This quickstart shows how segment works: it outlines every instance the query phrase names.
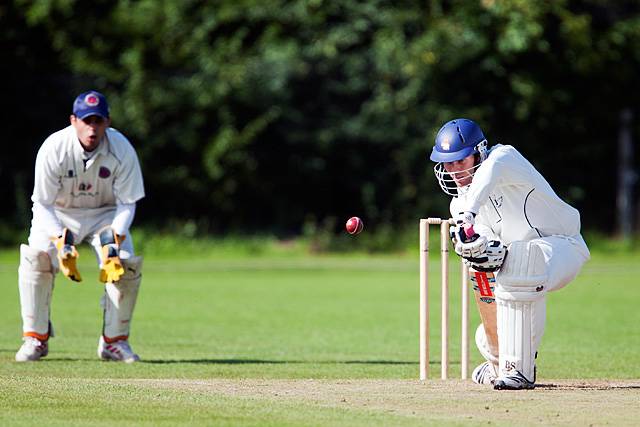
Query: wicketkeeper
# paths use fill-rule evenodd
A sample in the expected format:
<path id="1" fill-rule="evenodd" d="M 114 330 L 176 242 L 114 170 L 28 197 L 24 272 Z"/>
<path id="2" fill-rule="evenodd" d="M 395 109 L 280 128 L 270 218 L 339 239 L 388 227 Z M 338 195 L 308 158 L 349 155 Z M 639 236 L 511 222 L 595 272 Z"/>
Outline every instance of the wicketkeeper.
<path id="1" fill-rule="evenodd" d="M 562 288 L 575 278 L 583 265 L 591 256 L 580 232 L 580 216 L 578 211 L 559 198 L 545 179 L 513 146 L 497 144 L 489 148 L 486 138 L 478 125 L 469 119 L 455 119 L 444 124 L 437 134 L 430 159 L 437 163 L 433 170 L 444 192 L 453 197 L 450 204 L 451 216 L 457 220 L 451 231 L 456 253 L 465 259 L 471 270 L 471 278 L 484 296 L 478 299 L 490 304 L 494 314 L 492 320 L 490 308 L 480 314 L 483 321 L 476 332 L 476 344 L 487 361 L 476 368 L 471 376 L 477 384 L 492 384 L 495 389 L 531 389 L 535 385 L 537 351 L 544 331 L 546 314 L 545 299 L 548 292 Z"/>
<path id="2" fill-rule="evenodd" d="M 80 94 L 75 100 L 69 126 L 48 136 L 37 153 L 33 196 L 33 216 L 28 243 L 20 247 L 19 287 L 23 328 L 23 344 L 16 354 L 16 362 L 36 361 L 48 354 L 48 341 L 53 335 L 50 307 L 56 272 L 60 271 L 72 281 L 80 282 L 82 278 L 76 263 L 78 256 L 76 245 L 84 241 L 89 242 L 95 251 L 100 269 L 97 279 L 104 283 L 105 291 L 101 301 L 104 319 L 98 346 L 98 356 L 103 359 L 130 362 L 140 360 L 128 343 L 131 320 L 141 281 L 142 258 L 135 255 L 129 228 L 134 218 L 136 202 L 144 197 L 143 179 L 136 152 L 125 136 L 110 126 L 109 109 L 106 98 L 95 90 Z"/>

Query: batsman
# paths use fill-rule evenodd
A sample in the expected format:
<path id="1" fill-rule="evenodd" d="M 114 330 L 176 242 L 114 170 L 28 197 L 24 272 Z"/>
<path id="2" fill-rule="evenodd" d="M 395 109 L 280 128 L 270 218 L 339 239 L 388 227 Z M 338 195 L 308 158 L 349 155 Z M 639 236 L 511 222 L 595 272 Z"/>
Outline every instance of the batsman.
<path id="1" fill-rule="evenodd" d="M 536 378 L 536 358 L 545 327 L 547 292 L 561 289 L 574 279 L 591 255 L 580 233 L 580 215 L 577 210 L 559 198 L 544 177 L 513 146 L 497 144 L 490 147 L 480 127 L 473 121 L 462 118 L 449 121 L 442 126 L 436 136 L 430 159 L 435 162 L 434 171 L 442 190 L 451 197 L 450 211 L 457 224 L 450 228 L 455 251 L 469 267 L 482 319 L 475 335 L 476 343 L 486 362 L 475 368 L 471 377 L 475 383 L 490 385 L 497 390 L 534 389 Z"/>
<path id="2" fill-rule="evenodd" d="M 87 240 L 93 248 L 99 265 L 98 280 L 104 284 L 104 293 L 101 302 L 103 313 L 103 326 L 98 342 L 98 356 L 103 359 L 130 363 L 140 360 L 128 343 L 131 321 L 141 281 L 142 258 L 134 254 L 133 242 L 129 230 L 135 214 L 136 202 L 144 197 L 142 173 L 135 150 L 124 135 L 110 126 L 110 115 L 106 98 L 100 92 L 90 91 L 79 95 L 74 102 L 69 126 L 50 135 L 41 146 L 36 157 L 31 228 L 27 245 L 20 246 L 19 288 L 23 329 L 23 343 L 15 356 L 17 362 L 37 361 L 49 353 L 49 340 L 54 333 L 51 317 L 51 303 L 55 276 L 59 270 L 71 281 L 80 282 L 82 278 L 77 266 L 78 252 L 75 245 Z"/>

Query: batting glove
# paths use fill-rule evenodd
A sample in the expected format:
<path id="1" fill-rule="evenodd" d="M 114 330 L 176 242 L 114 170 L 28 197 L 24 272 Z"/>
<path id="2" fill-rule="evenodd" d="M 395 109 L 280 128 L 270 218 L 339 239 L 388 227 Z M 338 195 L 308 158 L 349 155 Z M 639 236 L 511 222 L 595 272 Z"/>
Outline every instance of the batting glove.
<path id="1" fill-rule="evenodd" d="M 79 253 L 75 247 L 72 233 L 66 228 L 64 228 L 62 235 L 54 239 L 54 244 L 57 250 L 57 256 L 59 263 L 59 268 L 64 275 L 73 281 L 79 282 L 82 280 L 76 264 L 77 258 L 79 257 Z"/>
<path id="2" fill-rule="evenodd" d="M 125 240 L 125 236 L 117 235 L 110 227 L 101 232 L 99 236 L 101 247 L 101 260 L 99 280 L 104 283 L 111 283 L 118 282 L 124 273 L 124 269 L 119 256 L 119 251 L 120 243 Z"/>
<path id="3" fill-rule="evenodd" d="M 486 253 L 488 241 L 486 237 L 476 234 L 466 242 L 457 237 L 456 242 L 454 249 L 457 254 L 463 258 L 468 259 L 474 259 L 482 257 Z M 464 234 L 463 230 L 460 234 Z"/>
<path id="4" fill-rule="evenodd" d="M 475 220 L 476 214 L 470 211 L 466 211 L 464 212 L 460 212 L 456 218 L 455 218 L 457 226 L 458 225 L 467 224 L 471 225 L 475 225 Z"/>
<path id="5" fill-rule="evenodd" d="M 507 255 L 507 247 L 498 240 L 492 240 L 487 243 L 485 252 L 477 257 L 469 257 L 465 258 L 465 263 L 466 263 L 479 271 L 492 272 L 499 270 L 503 264 L 504 260 Z"/>

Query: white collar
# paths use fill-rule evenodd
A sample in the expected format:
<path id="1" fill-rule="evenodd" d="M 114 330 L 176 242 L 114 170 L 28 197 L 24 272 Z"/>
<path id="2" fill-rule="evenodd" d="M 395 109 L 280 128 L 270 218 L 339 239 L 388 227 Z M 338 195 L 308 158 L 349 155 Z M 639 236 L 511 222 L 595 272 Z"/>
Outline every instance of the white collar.
<path id="1" fill-rule="evenodd" d="M 90 152 L 85 150 L 82 145 L 75 132 L 74 131 L 75 137 L 74 150 L 77 155 L 85 162 L 85 168 L 88 169 L 99 156 L 108 154 L 108 148 L 109 140 L 106 131 L 97 148 Z"/>

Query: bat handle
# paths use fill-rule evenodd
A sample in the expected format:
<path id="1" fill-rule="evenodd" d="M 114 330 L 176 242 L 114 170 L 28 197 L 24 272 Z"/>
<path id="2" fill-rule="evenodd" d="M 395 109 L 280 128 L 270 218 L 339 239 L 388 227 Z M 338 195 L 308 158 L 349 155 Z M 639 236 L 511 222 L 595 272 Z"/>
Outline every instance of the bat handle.
<path id="1" fill-rule="evenodd" d="M 465 234 L 468 239 L 470 239 L 476 234 L 472 224 L 464 224 L 463 227 Z"/>

